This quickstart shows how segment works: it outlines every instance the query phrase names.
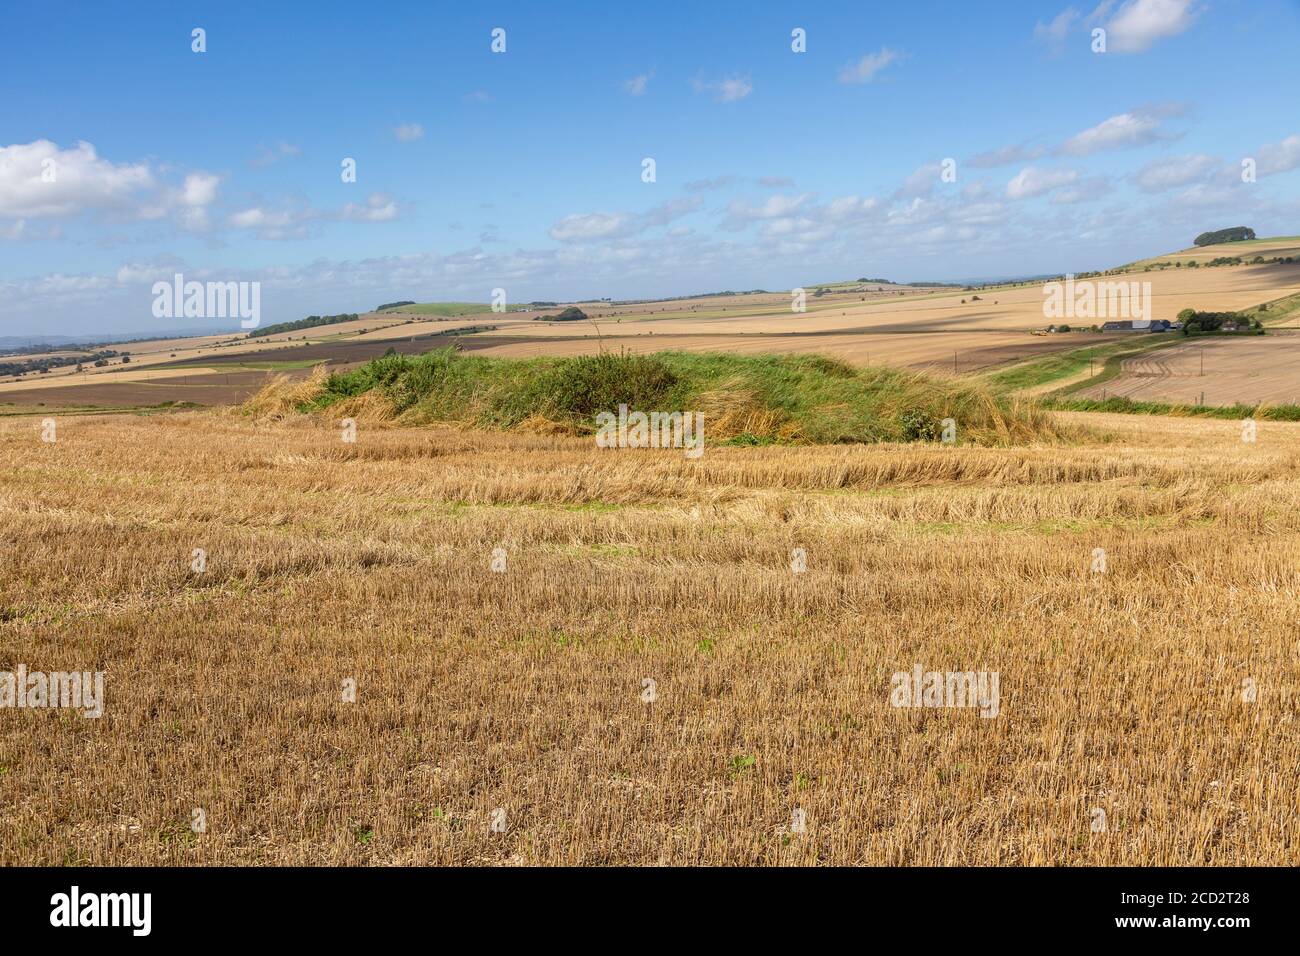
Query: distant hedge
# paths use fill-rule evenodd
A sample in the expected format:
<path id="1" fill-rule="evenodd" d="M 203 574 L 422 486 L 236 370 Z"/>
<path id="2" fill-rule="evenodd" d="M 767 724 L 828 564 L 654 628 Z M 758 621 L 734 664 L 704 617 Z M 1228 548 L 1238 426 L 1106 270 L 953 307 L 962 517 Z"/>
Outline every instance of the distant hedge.
<path id="1" fill-rule="evenodd" d="M 247 338 L 258 338 L 275 334 L 320 326 L 334 324 L 356 320 L 359 316 L 355 313 L 346 314 L 319 316 L 314 315 L 301 320 L 270 325 L 249 332 Z"/>

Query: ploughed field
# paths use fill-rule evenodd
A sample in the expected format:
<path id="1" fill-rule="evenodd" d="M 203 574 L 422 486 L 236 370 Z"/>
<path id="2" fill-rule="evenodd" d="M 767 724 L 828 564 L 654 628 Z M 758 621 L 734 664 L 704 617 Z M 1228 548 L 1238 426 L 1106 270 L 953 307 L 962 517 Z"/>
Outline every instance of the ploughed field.
<path id="1" fill-rule="evenodd" d="M 1094 399 L 1122 397 L 1134 400 L 1189 405 L 1213 405 L 1300 404 L 1300 334 L 1293 331 L 1273 329 L 1266 336 L 1197 338 L 1171 347 L 1158 349 L 1122 361 L 1119 375 L 1103 383 L 1076 391 L 1075 397 Z"/>
<path id="2" fill-rule="evenodd" d="M 56 442 L 42 442 L 39 419 L 0 419 L 0 671 L 104 671 L 103 717 L 61 709 L 0 709 L 0 864 L 620 864 L 1295 864 L 1300 858 L 1300 747 L 1295 617 L 1300 591 L 1300 425 L 1260 421 L 1256 442 L 1243 443 L 1238 422 L 1075 415 L 1105 433 L 1080 443 L 998 448 L 915 445 L 710 447 L 696 460 L 677 450 L 597 449 L 592 439 L 361 424 L 352 443 L 328 417 L 291 416 L 275 424 L 209 411 L 170 415 L 58 417 Z M 926 671 L 998 674 L 996 717 L 973 707 L 892 706 L 893 674 Z"/>

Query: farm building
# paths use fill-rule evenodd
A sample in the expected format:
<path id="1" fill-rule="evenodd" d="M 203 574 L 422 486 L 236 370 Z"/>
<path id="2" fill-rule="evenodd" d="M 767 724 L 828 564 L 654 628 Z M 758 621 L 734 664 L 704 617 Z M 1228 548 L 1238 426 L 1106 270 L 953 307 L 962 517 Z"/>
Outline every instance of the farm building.
<path id="1" fill-rule="evenodd" d="M 1119 320 L 1105 322 L 1100 329 L 1104 332 L 1162 332 L 1170 329 L 1170 323 L 1165 320 Z"/>

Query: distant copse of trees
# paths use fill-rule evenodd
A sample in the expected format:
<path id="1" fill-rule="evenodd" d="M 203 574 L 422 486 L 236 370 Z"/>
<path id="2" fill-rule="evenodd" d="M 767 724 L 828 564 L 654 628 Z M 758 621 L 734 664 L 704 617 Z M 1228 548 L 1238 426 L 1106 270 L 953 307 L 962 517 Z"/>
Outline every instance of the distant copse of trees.
<path id="1" fill-rule="evenodd" d="M 375 309 L 376 312 L 381 312 L 387 309 L 416 304 L 413 300 L 404 300 L 400 301 L 382 304 Z"/>
<path id="2" fill-rule="evenodd" d="M 320 326 L 352 321 L 358 319 L 358 313 L 321 316 L 313 315 L 301 320 L 274 324 L 250 331 L 247 338 L 255 338 Z"/>
<path id="3" fill-rule="evenodd" d="M 1262 329 L 1262 324 L 1257 318 L 1252 322 L 1248 317 L 1239 312 L 1223 312 L 1201 311 L 1188 308 L 1180 311 L 1176 317 L 1182 322 L 1184 335 L 1194 332 L 1213 332 L 1221 330 L 1227 324 L 1231 324 L 1244 331 Z"/>
<path id="4" fill-rule="evenodd" d="M 1203 233 L 1197 236 L 1194 241 L 1195 246 L 1203 246 L 1235 241 L 1252 240 L 1256 238 L 1256 234 L 1252 228 L 1242 226 L 1222 229 Z"/>

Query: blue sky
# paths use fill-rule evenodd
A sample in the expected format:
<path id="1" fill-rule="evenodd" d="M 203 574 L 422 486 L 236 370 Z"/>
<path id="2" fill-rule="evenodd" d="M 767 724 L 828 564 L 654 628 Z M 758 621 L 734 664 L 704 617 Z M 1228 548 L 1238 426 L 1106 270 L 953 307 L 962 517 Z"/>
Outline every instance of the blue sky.
<path id="1" fill-rule="evenodd" d="M 1098 268 L 1188 245 L 1198 231 L 1249 224 L 1261 234 L 1300 234 L 1300 112 L 1294 97 L 1300 14 L 1297 0 L 1142 0 L 905 4 L 765 4 L 184 3 L 6 4 L 0 43 L 0 335 L 143 331 L 209 324 L 153 317 L 151 283 L 172 277 L 261 282 L 264 322 L 367 309 L 390 299 L 486 301 L 498 286 L 512 302 L 589 296 L 642 297 L 757 287 L 773 289 L 861 276 L 914 280 L 1023 275 Z M 356 183 L 341 182 L 341 162 L 356 159 Z M 1107 52 L 1092 52 L 1092 29 L 1106 30 Z M 193 28 L 206 30 L 206 53 L 191 51 Z M 505 53 L 491 52 L 492 29 L 505 29 Z M 792 51 L 792 29 L 806 30 L 806 53 Z M 1256 181 L 1242 182 L 1241 161 L 1256 161 Z M 655 182 L 643 182 L 643 159 L 655 160 Z"/>

